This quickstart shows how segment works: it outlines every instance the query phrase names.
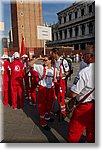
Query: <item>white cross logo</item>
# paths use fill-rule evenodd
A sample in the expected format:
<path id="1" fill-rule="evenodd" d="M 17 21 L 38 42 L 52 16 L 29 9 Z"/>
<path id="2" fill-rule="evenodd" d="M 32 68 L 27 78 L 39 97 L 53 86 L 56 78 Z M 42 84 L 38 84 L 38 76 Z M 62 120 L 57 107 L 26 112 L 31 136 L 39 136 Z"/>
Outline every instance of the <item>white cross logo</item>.
<path id="1" fill-rule="evenodd" d="M 18 66 L 15 66 L 15 71 L 19 72 L 20 70 L 20 66 L 16 65 Z"/>

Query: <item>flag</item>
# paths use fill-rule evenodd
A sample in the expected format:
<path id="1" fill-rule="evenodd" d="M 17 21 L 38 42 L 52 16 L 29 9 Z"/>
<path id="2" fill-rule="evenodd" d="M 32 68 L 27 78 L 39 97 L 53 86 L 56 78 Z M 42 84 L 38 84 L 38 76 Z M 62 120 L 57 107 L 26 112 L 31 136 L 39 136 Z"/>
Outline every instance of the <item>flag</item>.
<path id="1" fill-rule="evenodd" d="M 22 36 L 21 49 L 21 51 L 20 56 L 21 56 L 25 54 L 26 54 L 26 52 L 24 44 L 24 37 Z"/>

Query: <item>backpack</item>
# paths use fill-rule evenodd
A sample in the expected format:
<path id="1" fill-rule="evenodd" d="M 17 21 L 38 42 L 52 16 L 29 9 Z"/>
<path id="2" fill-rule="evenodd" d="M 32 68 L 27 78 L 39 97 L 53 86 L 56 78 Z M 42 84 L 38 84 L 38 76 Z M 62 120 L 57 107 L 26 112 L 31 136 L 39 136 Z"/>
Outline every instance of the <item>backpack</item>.
<path id="1" fill-rule="evenodd" d="M 64 69 L 63 61 L 66 60 L 68 64 L 69 68 L 69 73 L 66 77 L 66 79 L 72 75 L 73 73 L 73 69 L 71 60 L 66 58 L 63 58 L 62 61 L 62 65 L 65 73 L 65 67 Z"/>

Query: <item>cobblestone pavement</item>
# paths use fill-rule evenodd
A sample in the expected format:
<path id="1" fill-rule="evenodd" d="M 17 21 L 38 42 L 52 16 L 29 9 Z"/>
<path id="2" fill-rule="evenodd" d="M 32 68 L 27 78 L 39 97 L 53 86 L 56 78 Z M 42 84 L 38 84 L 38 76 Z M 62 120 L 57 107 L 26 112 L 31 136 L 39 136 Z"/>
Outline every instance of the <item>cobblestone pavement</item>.
<path id="1" fill-rule="evenodd" d="M 50 131 L 46 131 L 41 128 L 39 124 L 39 116 L 37 106 L 30 106 L 28 101 L 26 99 L 25 101 L 25 105 L 23 109 L 21 109 L 13 110 L 11 106 L 10 105 L 6 107 L 3 106 L 3 127 L 2 132 L 3 130 L 3 138 L 2 142 L 7 143 L 25 143 L 23 142 L 30 143 L 67 143 L 68 121 L 69 122 L 68 118 L 65 118 L 64 121 L 59 122 L 57 117 L 53 117 L 55 118 L 55 121 L 53 123 L 49 123 L 50 127 L 51 125 L 51 129 Z M 68 81 L 68 86 L 70 86 L 79 68 L 79 63 L 74 63 L 73 65 L 74 69 L 74 73 L 72 76 L 72 80 L 70 81 Z M 85 142 L 85 138 L 84 134 L 81 138 L 80 142 L 82 143 Z"/>

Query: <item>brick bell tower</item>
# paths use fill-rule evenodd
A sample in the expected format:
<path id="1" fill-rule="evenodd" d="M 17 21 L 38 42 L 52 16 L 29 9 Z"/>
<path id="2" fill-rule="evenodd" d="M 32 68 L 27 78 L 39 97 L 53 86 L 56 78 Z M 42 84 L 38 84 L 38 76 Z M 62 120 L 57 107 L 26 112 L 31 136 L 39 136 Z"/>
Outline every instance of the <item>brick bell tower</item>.
<path id="1" fill-rule="evenodd" d="M 20 52 L 22 36 L 23 34 L 25 41 L 25 46 L 28 50 L 32 49 L 41 48 L 43 47 L 43 41 L 37 39 L 37 25 L 42 25 L 42 0 L 35 0 L 31 1 L 27 0 L 17 0 L 15 1 L 11 0 L 11 15 L 12 23 L 13 39 L 13 46 L 14 48 L 18 48 Z"/>

